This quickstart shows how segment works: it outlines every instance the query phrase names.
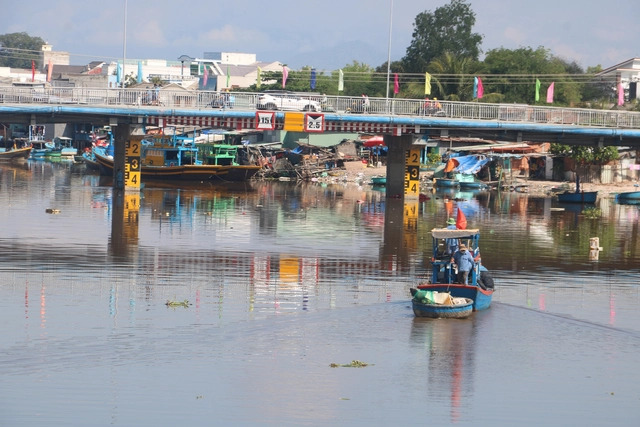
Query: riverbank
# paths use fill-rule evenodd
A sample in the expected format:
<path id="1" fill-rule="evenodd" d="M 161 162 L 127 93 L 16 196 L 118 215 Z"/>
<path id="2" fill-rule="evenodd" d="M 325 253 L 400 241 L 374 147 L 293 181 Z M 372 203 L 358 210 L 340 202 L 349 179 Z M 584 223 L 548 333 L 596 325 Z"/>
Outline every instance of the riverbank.
<path id="1" fill-rule="evenodd" d="M 324 176 L 317 178 L 317 181 L 331 183 L 366 183 L 370 182 L 373 176 L 386 176 L 386 166 L 365 166 L 353 161 L 353 164 L 348 164 L 344 170 L 331 171 Z M 522 191 L 534 195 L 546 196 L 555 194 L 567 190 L 572 192 L 575 188 L 575 183 L 566 181 L 532 180 L 521 177 L 513 179 L 506 184 L 513 188 L 517 187 Z M 613 198 L 616 193 L 636 191 L 640 191 L 640 182 L 626 181 L 627 182 L 605 184 L 597 183 L 581 183 L 581 189 L 584 191 L 598 191 L 601 198 Z M 426 188 L 433 187 L 433 182 L 431 176 L 426 173 L 421 173 L 421 182 Z"/>

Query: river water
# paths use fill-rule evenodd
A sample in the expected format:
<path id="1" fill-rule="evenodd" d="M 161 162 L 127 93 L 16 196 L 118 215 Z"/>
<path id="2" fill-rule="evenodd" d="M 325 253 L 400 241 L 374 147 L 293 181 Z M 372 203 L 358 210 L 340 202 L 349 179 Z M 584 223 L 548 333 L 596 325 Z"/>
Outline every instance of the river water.
<path id="1" fill-rule="evenodd" d="M 276 182 L 259 182 L 231 187 L 224 185 L 146 185 L 138 194 L 117 194 L 109 181 L 65 163 L 35 161 L 20 165 L 0 165 L 0 318 L 3 339 L 0 345 L 0 426 L 321 425 L 640 425 L 640 262 L 639 209 L 601 198 L 597 205 L 603 214 L 596 220 L 585 217 L 580 206 L 560 206 L 555 200 L 518 193 L 458 193 L 453 201 L 436 192 L 420 202 L 386 199 L 385 192 L 367 185 Z M 459 208 L 464 212 L 470 228 L 480 228 L 483 264 L 492 271 L 497 286 L 491 308 L 463 320 L 416 319 L 411 311 L 409 288 L 428 275 L 431 247 L 430 228 L 442 226 Z M 589 242 L 595 236 L 603 250 L 590 257 Z M 366 362 L 365 368 L 343 367 L 354 361 Z M 186 306 L 167 307 L 167 301 L 184 302 Z"/>

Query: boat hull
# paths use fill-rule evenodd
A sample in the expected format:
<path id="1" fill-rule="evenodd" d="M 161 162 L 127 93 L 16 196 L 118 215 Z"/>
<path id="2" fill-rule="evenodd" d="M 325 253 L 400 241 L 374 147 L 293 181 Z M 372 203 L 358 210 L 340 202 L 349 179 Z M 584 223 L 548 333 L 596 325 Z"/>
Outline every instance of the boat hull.
<path id="1" fill-rule="evenodd" d="M 438 318 L 465 318 L 470 316 L 473 311 L 473 300 L 467 298 L 466 304 L 454 305 L 430 304 L 424 304 L 419 302 L 414 299 L 412 301 L 412 306 L 415 317 Z"/>
<path id="2" fill-rule="evenodd" d="M 452 179 L 440 178 L 436 178 L 435 183 L 436 188 L 450 188 L 459 187 L 460 185 L 459 181 Z"/>
<path id="3" fill-rule="evenodd" d="M 597 190 L 592 192 L 566 192 L 558 194 L 558 201 L 564 203 L 595 203 L 597 198 Z"/>
<path id="4" fill-rule="evenodd" d="M 449 292 L 452 297 L 456 297 L 467 298 L 473 300 L 473 311 L 480 311 L 489 308 L 491 303 L 492 297 L 494 290 L 490 289 L 484 290 L 478 286 L 459 284 L 426 284 L 420 285 L 416 288 L 423 290 L 441 292 Z"/>
<path id="5" fill-rule="evenodd" d="M 616 194 L 615 199 L 616 203 L 621 204 L 640 204 L 640 191 L 635 191 L 637 192 L 627 192 Z"/>
<path id="6" fill-rule="evenodd" d="M 31 151 L 31 147 L 25 147 L 27 148 L 22 148 L 8 151 L 0 152 L 0 161 L 16 161 L 23 160 L 27 159 L 30 155 Z"/>
<path id="7" fill-rule="evenodd" d="M 260 166 L 248 165 L 188 165 L 166 166 L 155 166 L 143 165 L 141 168 L 141 179 L 166 180 L 203 181 L 213 180 L 230 181 L 236 182 L 249 180 L 261 169 Z M 113 176 L 113 160 L 98 153 L 95 153 L 95 157 L 100 169 L 101 174 L 106 175 Z"/>

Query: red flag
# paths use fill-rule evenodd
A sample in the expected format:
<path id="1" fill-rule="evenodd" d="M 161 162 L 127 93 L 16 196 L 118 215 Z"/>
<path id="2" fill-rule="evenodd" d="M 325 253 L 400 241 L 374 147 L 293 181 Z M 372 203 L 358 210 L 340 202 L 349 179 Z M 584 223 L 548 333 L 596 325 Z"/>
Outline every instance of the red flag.
<path id="1" fill-rule="evenodd" d="M 466 229 L 467 225 L 467 221 L 465 216 L 461 209 L 458 206 L 456 224 L 456 228 L 462 230 Z"/>
<path id="2" fill-rule="evenodd" d="M 481 78 L 478 77 L 478 83 L 477 94 L 477 98 L 480 99 L 483 97 L 484 90 L 483 85 Z"/>
<path id="3" fill-rule="evenodd" d="M 34 82 L 35 78 L 35 63 L 33 59 L 32 61 L 32 82 Z"/>
<path id="4" fill-rule="evenodd" d="M 395 73 L 394 80 L 394 94 L 398 94 L 399 92 L 399 78 L 397 73 Z"/>

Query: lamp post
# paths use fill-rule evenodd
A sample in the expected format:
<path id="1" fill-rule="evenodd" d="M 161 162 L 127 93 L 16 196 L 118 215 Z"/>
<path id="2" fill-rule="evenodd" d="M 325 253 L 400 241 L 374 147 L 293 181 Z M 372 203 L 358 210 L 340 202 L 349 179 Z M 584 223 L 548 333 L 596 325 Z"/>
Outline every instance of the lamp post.
<path id="1" fill-rule="evenodd" d="M 187 61 L 190 63 L 195 59 L 187 55 L 181 55 L 181 56 L 177 58 L 180 62 L 181 60 L 181 76 L 182 80 L 184 76 L 184 62 Z"/>
<path id="2" fill-rule="evenodd" d="M 123 59 L 122 74 L 121 79 L 122 77 L 121 85 L 124 90 L 125 85 L 126 75 L 125 69 L 126 57 L 126 43 L 127 21 L 127 0 L 125 0 L 124 5 L 124 20 L 123 43 Z"/>
<path id="3" fill-rule="evenodd" d="M 388 101 L 389 96 L 390 74 L 390 68 L 391 46 L 392 29 L 393 11 L 393 0 L 390 0 L 390 12 L 389 25 L 388 48 L 388 53 L 387 70 L 386 93 L 386 97 Z"/>

